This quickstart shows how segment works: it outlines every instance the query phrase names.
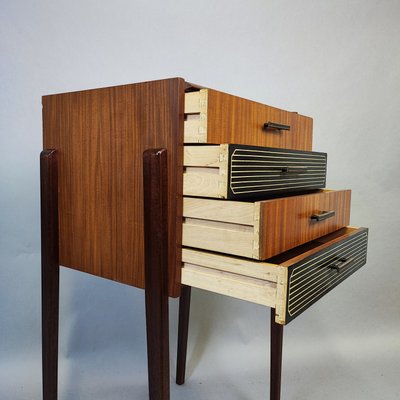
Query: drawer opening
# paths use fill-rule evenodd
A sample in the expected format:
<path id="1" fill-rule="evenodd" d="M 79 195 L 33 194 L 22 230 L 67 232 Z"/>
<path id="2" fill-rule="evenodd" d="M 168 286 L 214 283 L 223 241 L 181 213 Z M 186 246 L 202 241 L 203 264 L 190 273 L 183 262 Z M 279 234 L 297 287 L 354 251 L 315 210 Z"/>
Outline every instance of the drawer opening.
<path id="1" fill-rule="evenodd" d="M 238 224 L 209 220 L 192 218 L 184 217 L 182 222 L 187 225 L 193 225 L 207 227 L 216 229 L 220 229 L 224 231 L 230 231 L 228 230 L 239 232 L 247 232 L 254 233 L 254 225 Z"/>
<path id="2" fill-rule="evenodd" d="M 194 173 L 203 174 L 211 174 L 218 175 L 221 173 L 220 172 L 219 168 L 211 167 L 212 166 L 208 167 L 184 167 L 184 175 L 185 173 L 190 174 Z"/>
<path id="3" fill-rule="evenodd" d="M 185 114 L 184 117 L 184 121 L 199 121 L 200 119 L 200 114 L 198 113 L 194 114 Z"/>

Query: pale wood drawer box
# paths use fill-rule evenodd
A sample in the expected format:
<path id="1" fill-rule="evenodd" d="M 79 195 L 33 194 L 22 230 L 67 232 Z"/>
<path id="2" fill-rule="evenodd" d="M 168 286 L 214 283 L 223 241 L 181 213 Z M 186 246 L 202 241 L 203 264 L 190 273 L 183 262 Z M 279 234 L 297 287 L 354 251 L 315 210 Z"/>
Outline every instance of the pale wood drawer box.
<path id="1" fill-rule="evenodd" d="M 272 199 L 254 202 L 242 202 L 185 197 L 183 211 L 184 220 L 183 225 L 183 245 L 196 248 L 214 251 L 256 259 L 263 260 L 344 227 L 349 224 L 351 191 L 347 190 L 336 191 L 324 190 L 316 193 Z"/>
<path id="2" fill-rule="evenodd" d="M 263 198 L 290 193 L 307 191 L 324 188 L 326 181 L 326 171 L 327 157 L 326 153 L 241 145 L 231 144 L 218 145 L 184 146 L 184 172 L 183 191 L 184 195 L 214 198 L 235 199 Z"/>
<path id="3" fill-rule="evenodd" d="M 290 112 L 210 89 L 203 89 L 192 92 L 185 93 L 185 104 L 184 143 L 209 143 L 213 144 L 228 143 L 237 143 L 258 146 L 262 146 L 308 150 L 312 150 L 312 119 L 298 114 L 294 112 Z"/>
<path id="4" fill-rule="evenodd" d="M 286 324 L 299 315 L 328 292 L 352 274 L 366 263 L 368 232 L 367 228 L 358 228 L 346 227 L 272 258 L 264 262 L 251 260 L 209 252 L 184 248 L 182 256 L 183 265 L 182 274 L 182 283 L 187 285 L 271 307 L 276 309 L 276 323 Z"/>

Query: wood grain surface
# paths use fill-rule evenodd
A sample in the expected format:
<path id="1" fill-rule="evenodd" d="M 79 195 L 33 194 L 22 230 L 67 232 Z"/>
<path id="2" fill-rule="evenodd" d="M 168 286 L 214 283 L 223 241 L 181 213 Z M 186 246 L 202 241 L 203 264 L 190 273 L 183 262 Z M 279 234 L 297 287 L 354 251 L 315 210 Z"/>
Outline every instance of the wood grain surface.
<path id="1" fill-rule="evenodd" d="M 41 209 L 41 253 L 42 315 L 42 374 L 43 400 L 57 400 L 58 392 L 58 345 L 59 323 L 59 256 L 58 215 L 58 156 L 57 151 L 50 149 L 44 149 L 40 156 Z"/>
<path id="2" fill-rule="evenodd" d="M 168 324 L 169 318 L 168 295 L 168 221 L 168 183 L 167 151 L 163 149 L 150 149 L 145 151 L 143 155 L 144 193 L 145 277 L 145 296 L 148 372 L 149 400 L 170 400 L 169 348 L 169 328 Z"/>
<path id="3" fill-rule="evenodd" d="M 187 351 L 189 328 L 190 313 L 191 293 L 191 286 L 182 285 L 181 294 L 179 301 L 179 311 L 178 334 L 177 350 L 176 371 L 176 384 L 181 385 L 185 384 L 186 367 Z"/>
<path id="4" fill-rule="evenodd" d="M 281 386 L 282 366 L 283 344 L 283 325 L 276 323 L 277 316 L 275 310 L 276 309 L 271 309 L 270 324 L 271 322 L 270 347 L 270 400 L 281 400 Z"/>
<path id="5" fill-rule="evenodd" d="M 191 141 L 198 142 L 205 142 L 215 144 L 226 143 L 241 144 L 312 151 L 312 129 L 313 123 L 312 118 L 300 115 L 295 112 L 290 112 L 228 94 L 210 89 L 206 89 L 207 94 L 206 107 L 204 105 L 204 94 L 200 99 L 200 107 L 194 107 L 193 97 L 196 92 L 190 93 L 190 104 L 185 111 L 190 112 L 201 112 L 199 120 L 187 121 L 187 134 Z M 273 122 L 290 126 L 290 131 L 282 131 L 271 129 L 265 130 L 263 127 L 265 122 Z M 193 132 L 193 123 L 199 130 L 198 139 L 192 140 L 195 136 Z M 207 121 L 206 126 L 202 121 Z M 196 93 L 204 93 L 204 90 Z"/>
<path id="6" fill-rule="evenodd" d="M 43 115 L 44 147 L 57 149 L 59 156 L 59 213 L 60 235 L 60 264 L 64 266 L 142 288 L 144 284 L 143 262 L 144 258 L 142 156 L 144 150 L 151 148 L 165 148 L 168 152 L 168 168 L 170 172 L 168 186 L 168 240 L 169 295 L 179 296 L 181 260 L 180 251 L 182 201 L 176 201 L 182 196 L 184 95 L 185 82 L 179 78 L 164 80 L 47 96 L 43 96 Z"/>
<path id="7" fill-rule="evenodd" d="M 351 190 L 342 190 L 340 191 L 322 191 L 318 193 L 281 198 L 268 201 L 264 201 L 260 202 L 260 222 L 259 227 L 260 239 L 260 246 L 259 259 L 264 260 L 268 258 L 337 230 L 349 224 L 350 216 Z M 331 218 L 316 222 L 310 218 L 312 214 L 317 214 L 324 211 L 335 211 L 335 215 Z"/>

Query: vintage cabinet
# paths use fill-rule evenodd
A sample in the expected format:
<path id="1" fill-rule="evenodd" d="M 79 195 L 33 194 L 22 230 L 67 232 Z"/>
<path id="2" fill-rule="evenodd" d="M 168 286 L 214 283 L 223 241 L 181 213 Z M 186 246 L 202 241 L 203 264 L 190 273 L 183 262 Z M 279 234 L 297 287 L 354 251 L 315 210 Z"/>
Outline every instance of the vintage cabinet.
<path id="1" fill-rule="evenodd" d="M 259 303 L 272 308 L 271 399 L 279 400 L 282 339 L 282 327 L 366 263 L 367 229 L 348 227 L 350 216 L 350 190 L 326 190 L 327 155 L 312 149 L 312 118 L 188 83 L 180 78 L 169 79 L 43 96 L 43 131 L 44 165 L 42 177 L 42 233 L 58 233 L 51 250 L 44 238 L 43 303 L 44 360 L 51 359 L 46 364 L 45 400 L 54 400 L 56 373 L 48 373 L 55 364 L 55 339 L 50 338 L 58 313 L 52 305 L 58 296 L 57 277 L 51 273 L 56 264 L 145 289 L 146 237 L 144 188 L 152 174 L 143 176 L 143 154 L 149 149 L 165 149 L 156 153 L 158 173 L 165 191 L 165 200 L 161 196 L 154 204 L 164 209 L 166 283 L 165 296 L 181 297 L 177 383 L 183 383 L 184 377 L 191 286 Z M 158 319 L 156 324 L 150 323 L 149 350 L 155 355 L 151 362 L 150 397 L 154 400 L 168 398 L 168 358 L 166 302 L 157 310 L 157 301 L 148 295 Z M 157 358 L 157 346 L 162 346 L 163 358 Z M 58 253 L 51 263 L 45 256 Z M 157 334 L 165 338 L 162 342 L 155 338 Z M 158 195 L 154 181 L 152 193 Z M 146 223 L 152 223 L 150 212 Z"/>

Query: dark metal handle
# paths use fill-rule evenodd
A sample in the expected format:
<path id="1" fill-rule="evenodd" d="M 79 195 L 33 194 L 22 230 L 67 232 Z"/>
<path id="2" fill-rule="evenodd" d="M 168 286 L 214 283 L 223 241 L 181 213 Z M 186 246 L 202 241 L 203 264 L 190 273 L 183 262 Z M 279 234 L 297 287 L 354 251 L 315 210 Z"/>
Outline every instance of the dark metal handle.
<path id="1" fill-rule="evenodd" d="M 290 126 L 288 125 L 281 124 L 269 121 L 264 123 L 264 129 L 269 129 L 282 130 L 280 131 L 285 130 L 290 131 Z"/>
<path id="2" fill-rule="evenodd" d="M 333 263 L 328 265 L 328 268 L 337 270 L 337 272 L 341 272 L 342 270 L 348 266 L 354 261 L 355 257 L 350 257 L 346 258 L 341 258 Z"/>
<path id="3" fill-rule="evenodd" d="M 291 173 L 295 174 L 299 173 L 303 173 L 307 172 L 307 167 L 293 166 L 287 166 L 289 167 L 284 167 L 281 169 L 282 173 Z"/>
<path id="4" fill-rule="evenodd" d="M 325 220 L 334 216 L 335 216 L 335 210 L 330 210 L 332 211 L 324 211 L 318 214 L 314 214 L 310 217 L 312 220 L 319 221 Z"/>

